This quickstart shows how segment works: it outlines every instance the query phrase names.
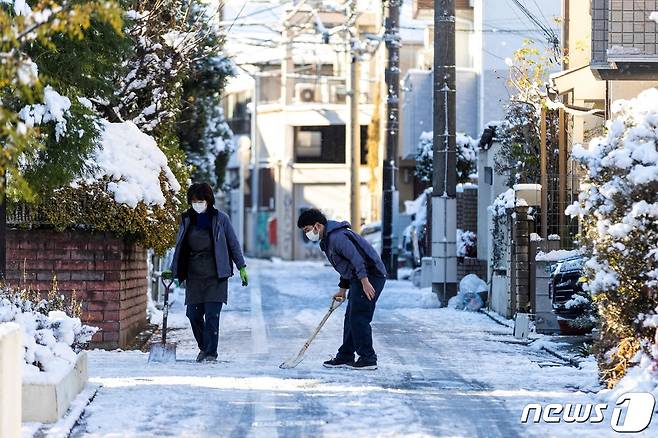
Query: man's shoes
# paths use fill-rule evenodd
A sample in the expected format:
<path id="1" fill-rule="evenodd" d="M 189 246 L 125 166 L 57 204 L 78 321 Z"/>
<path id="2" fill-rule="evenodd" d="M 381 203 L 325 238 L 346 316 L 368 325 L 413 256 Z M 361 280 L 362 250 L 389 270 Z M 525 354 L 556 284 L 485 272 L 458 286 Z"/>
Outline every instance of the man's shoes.
<path id="1" fill-rule="evenodd" d="M 327 368 L 348 368 L 354 365 L 354 363 L 353 359 L 343 359 L 336 357 L 332 359 L 324 362 L 323 366 Z"/>
<path id="2" fill-rule="evenodd" d="M 210 362 L 212 363 L 217 362 L 218 355 L 212 355 L 206 354 L 203 360 L 205 362 Z"/>
<path id="3" fill-rule="evenodd" d="M 206 353 L 202 351 L 200 351 L 196 358 L 196 362 L 199 363 L 203 361 L 206 357 Z"/>
<path id="4" fill-rule="evenodd" d="M 352 367 L 350 368 L 357 370 L 375 370 L 378 368 L 377 363 L 376 361 L 370 360 L 364 360 L 360 358 L 350 366 Z"/>

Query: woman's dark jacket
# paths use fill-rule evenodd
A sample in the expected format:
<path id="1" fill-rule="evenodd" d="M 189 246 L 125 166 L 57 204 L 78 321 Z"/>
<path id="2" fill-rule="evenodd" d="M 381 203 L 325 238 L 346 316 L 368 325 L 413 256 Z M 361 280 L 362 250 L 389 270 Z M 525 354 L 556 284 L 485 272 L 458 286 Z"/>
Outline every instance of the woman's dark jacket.
<path id="1" fill-rule="evenodd" d="M 213 241 L 215 263 L 217 271 L 218 278 L 227 278 L 233 276 L 233 263 L 239 269 L 246 266 L 241 247 L 234 230 L 230 222 L 228 215 L 215 209 L 213 206 L 207 210 L 211 217 L 211 226 Z M 189 249 L 186 244 L 186 235 L 190 228 L 192 221 L 192 215 L 196 214 L 193 210 L 189 210 L 183 213 L 177 236 L 175 249 L 172 263 L 171 270 L 175 278 L 183 282 L 187 277 L 187 269 L 189 261 Z"/>

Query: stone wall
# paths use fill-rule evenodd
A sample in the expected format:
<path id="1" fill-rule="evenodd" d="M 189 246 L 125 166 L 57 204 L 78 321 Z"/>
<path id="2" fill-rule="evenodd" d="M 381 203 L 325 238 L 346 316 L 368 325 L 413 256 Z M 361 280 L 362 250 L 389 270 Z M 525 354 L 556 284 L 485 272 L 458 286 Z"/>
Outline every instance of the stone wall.
<path id="1" fill-rule="evenodd" d="M 146 323 L 147 279 L 147 263 L 145 250 L 110 233 L 96 233 L 81 231 L 58 232 L 46 229 L 28 230 L 14 230 L 7 231 L 7 281 L 12 285 L 32 288 L 46 294 L 51 288 L 53 278 L 56 274 L 59 291 L 68 298 L 74 290 L 77 298 L 83 303 L 83 322 L 98 327 L 102 330 L 93 337 L 92 346 L 103 348 L 125 347 Z"/>

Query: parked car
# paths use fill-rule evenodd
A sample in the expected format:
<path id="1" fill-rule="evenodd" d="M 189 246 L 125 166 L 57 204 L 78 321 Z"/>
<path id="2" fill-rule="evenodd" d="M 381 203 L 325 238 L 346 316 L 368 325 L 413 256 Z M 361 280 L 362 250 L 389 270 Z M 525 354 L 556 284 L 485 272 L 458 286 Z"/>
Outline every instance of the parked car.
<path id="1" fill-rule="evenodd" d="M 361 231 L 360 235 L 369 242 L 375 249 L 381 255 L 382 247 L 382 225 L 381 221 L 377 221 L 363 225 Z"/>
<path id="2" fill-rule="evenodd" d="M 561 314 L 565 316 L 577 316 L 578 311 L 575 306 L 568 306 L 567 303 L 573 299 L 573 295 L 586 293 L 583 289 L 584 280 L 583 273 L 584 258 L 579 256 L 561 260 L 556 264 L 551 276 L 551 280 L 549 284 L 549 296 L 551 297 L 553 309 L 556 314 Z"/>
<path id="3" fill-rule="evenodd" d="M 407 267 L 414 268 L 420 267 L 422 258 L 428 255 L 429 251 L 427 228 L 427 210 L 428 192 L 426 191 L 412 201 L 405 201 L 406 212 L 411 218 L 411 223 L 406 227 L 402 233 L 399 246 L 400 252 L 400 258 Z"/>
<path id="4" fill-rule="evenodd" d="M 559 261 L 553 270 L 549 284 L 549 294 L 551 298 L 553 311 L 557 318 L 561 334 L 568 335 L 583 335 L 588 333 L 595 327 L 598 318 L 595 306 L 593 305 L 591 296 L 586 289 L 587 279 L 584 275 L 583 269 L 585 260 L 582 256 L 578 256 Z"/>

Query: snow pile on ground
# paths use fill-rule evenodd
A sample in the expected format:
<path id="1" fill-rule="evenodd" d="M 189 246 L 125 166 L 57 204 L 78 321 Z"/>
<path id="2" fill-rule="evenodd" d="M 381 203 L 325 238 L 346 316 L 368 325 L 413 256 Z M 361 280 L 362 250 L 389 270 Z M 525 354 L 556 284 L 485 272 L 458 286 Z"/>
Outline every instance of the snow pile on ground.
<path id="1" fill-rule="evenodd" d="M 484 306 L 484 301 L 481 295 L 488 292 L 487 284 L 476 275 L 474 274 L 468 274 L 460 281 L 458 294 L 450 299 L 448 302 L 448 307 L 459 310 L 463 310 L 476 311 L 480 309 Z"/>
<path id="2" fill-rule="evenodd" d="M 29 383 L 45 383 L 57 381 L 73 368 L 77 358 L 76 352 L 89 342 L 98 328 L 82 325 L 79 318 L 70 317 L 62 311 L 54 310 L 47 310 L 51 307 L 48 302 L 44 300 L 36 304 L 19 297 L 4 289 L 0 294 L 0 323 L 11 322 L 18 324 L 22 330 L 22 337 L 25 350 L 23 381 Z"/>
<path id="3" fill-rule="evenodd" d="M 164 206 L 165 202 L 165 196 L 162 190 L 160 178 L 164 173 L 165 181 L 165 188 L 178 192 L 181 188 L 173 173 L 169 167 L 167 157 L 158 147 L 154 139 L 141 131 L 133 122 L 113 123 L 105 121 L 101 124 L 104 129 L 100 147 L 96 149 L 89 163 L 97 169 L 93 176 L 93 180 L 99 180 L 109 176 L 108 191 L 113 194 L 115 201 L 120 204 L 125 204 L 134 209 L 140 201 L 149 206 L 155 205 Z"/>
<path id="4" fill-rule="evenodd" d="M 44 91 L 44 104 L 39 104 L 24 106 L 19 113 L 19 116 L 29 129 L 42 123 L 55 122 L 55 133 L 57 141 L 67 132 L 67 122 L 66 117 L 69 112 L 71 106 L 71 102 L 69 98 L 61 95 L 51 87 L 47 86 Z"/>
<path id="5" fill-rule="evenodd" d="M 387 280 L 385 287 L 377 303 L 378 308 L 392 309 L 393 308 L 436 308 L 440 307 L 440 301 L 436 294 L 429 288 L 425 288 L 419 289 L 412 287 L 410 281 L 394 280 Z"/>

